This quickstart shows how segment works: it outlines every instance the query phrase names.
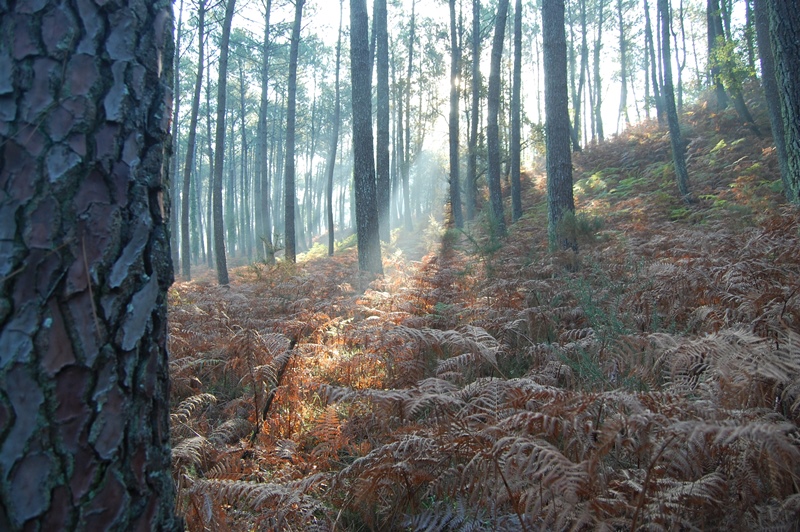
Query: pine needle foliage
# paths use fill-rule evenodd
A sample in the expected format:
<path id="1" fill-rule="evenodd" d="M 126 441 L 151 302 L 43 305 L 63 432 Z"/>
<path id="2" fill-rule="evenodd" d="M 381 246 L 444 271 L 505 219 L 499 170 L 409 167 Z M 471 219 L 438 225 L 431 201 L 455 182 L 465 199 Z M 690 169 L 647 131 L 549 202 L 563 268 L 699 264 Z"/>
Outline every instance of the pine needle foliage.
<path id="1" fill-rule="evenodd" d="M 178 509 L 190 530 L 751 530 L 796 530 L 800 514 L 800 217 L 767 185 L 778 180 L 773 152 L 729 118 L 698 107 L 688 119 L 689 163 L 700 202 L 687 208 L 670 188 L 668 136 L 654 125 L 637 126 L 624 136 L 588 150 L 576 159 L 578 210 L 603 223 L 582 223 L 581 255 L 548 252 L 543 210 L 534 209 L 512 227 L 507 240 L 494 246 L 478 224 L 456 233 L 431 222 L 427 234 L 442 237 L 441 242 L 404 233 L 384 250 L 386 276 L 366 284 L 358 275 L 353 250 L 292 264 L 256 265 L 234 270 L 229 289 L 198 281 L 175 284 L 170 294 L 173 471 L 178 489 Z M 544 176 L 533 172 L 525 176 L 531 206 L 543 194 Z"/>

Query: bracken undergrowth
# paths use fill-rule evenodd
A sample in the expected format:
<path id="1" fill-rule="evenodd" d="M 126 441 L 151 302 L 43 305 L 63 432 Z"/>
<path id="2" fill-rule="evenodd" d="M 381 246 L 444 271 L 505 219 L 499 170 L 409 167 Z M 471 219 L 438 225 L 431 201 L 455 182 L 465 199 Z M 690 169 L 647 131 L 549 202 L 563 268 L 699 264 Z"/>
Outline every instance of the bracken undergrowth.
<path id="1" fill-rule="evenodd" d="M 493 246 L 480 221 L 460 232 L 429 221 L 426 235 L 398 232 L 384 250 L 385 276 L 375 280 L 358 275 L 354 249 L 290 266 L 257 264 L 234 270 L 230 287 L 219 287 L 209 280 L 176 283 L 170 293 L 173 472 L 177 487 L 177 508 L 190 530 L 798 530 L 800 506 L 800 213 L 781 202 L 773 150 L 731 118 L 697 107 L 687 117 L 689 165 L 695 204 L 679 200 L 671 168 L 667 132 L 645 124 L 575 157 L 580 253 L 547 251 L 543 175 L 532 170 L 525 178 L 527 211 L 501 246 Z"/>

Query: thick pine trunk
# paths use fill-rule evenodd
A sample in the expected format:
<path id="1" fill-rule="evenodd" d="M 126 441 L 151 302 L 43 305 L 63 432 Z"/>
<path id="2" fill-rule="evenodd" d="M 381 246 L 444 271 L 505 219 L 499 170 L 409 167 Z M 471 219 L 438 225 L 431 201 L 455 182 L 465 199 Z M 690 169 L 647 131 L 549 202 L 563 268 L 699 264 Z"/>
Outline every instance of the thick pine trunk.
<path id="1" fill-rule="evenodd" d="M 0 138 L 0 165 L 2 237 L 0 241 L 0 422 L 0 530 L 179 530 L 173 507 L 174 490 L 170 468 L 166 291 L 174 279 L 169 240 L 170 183 L 168 179 L 173 60 L 171 1 L 130 0 L 106 3 L 101 9 L 93 2 L 37 2 L 12 2 L 11 15 L 0 16 Z"/>
<path id="2" fill-rule="evenodd" d="M 800 33 L 800 13 L 796 6 L 787 1 L 769 0 L 770 8 L 770 30 L 777 86 L 784 132 L 786 152 L 786 169 L 788 174 L 785 180 L 788 186 L 785 192 L 789 201 L 795 204 L 800 204 L 800 42 L 797 37 Z"/>

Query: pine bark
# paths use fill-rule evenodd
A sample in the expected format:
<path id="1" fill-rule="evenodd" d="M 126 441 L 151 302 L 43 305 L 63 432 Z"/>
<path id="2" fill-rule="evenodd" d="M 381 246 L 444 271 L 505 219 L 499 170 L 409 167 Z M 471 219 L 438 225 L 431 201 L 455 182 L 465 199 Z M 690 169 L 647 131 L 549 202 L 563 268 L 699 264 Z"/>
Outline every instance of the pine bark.
<path id="1" fill-rule="evenodd" d="M 0 17 L 0 186 L 4 191 L 0 200 L 0 403 L 0 524 L 1 530 L 178 530 L 182 524 L 174 517 L 174 487 L 170 472 L 169 403 L 166 290 L 174 280 L 169 238 L 170 195 L 170 130 L 174 58 L 171 3 L 166 0 L 107 2 L 101 9 L 93 2 L 11 2 L 11 10 Z"/>
<path id="2" fill-rule="evenodd" d="M 488 157 L 488 179 L 490 198 L 492 226 L 495 233 L 499 236 L 506 236 L 506 225 L 504 217 L 501 184 L 501 162 L 498 119 L 500 103 L 500 92 L 501 86 L 500 71 L 505 30 L 508 7 L 508 0 L 500 0 L 497 9 L 492 47 L 488 95 L 487 141 Z"/>
<path id="3" fill-rule="evenodd" d="M 572 165 L 570 147 L 570 129 L 568 109 L 568 92 L 566 40 L 564 18 L 564 0 L 546 0 L 542 6 L 543 52 L 545 81 L 546 151 L 548 212 L 548 234 L 551 246 L 560 248 L 577 250 L 577 244 L 574 233 L 574 224 L 564 223 L 564 218 L 575 212 L 572 177 Z"/>
<path id="4" fill-rule="evenodd" d="M 658 0 L 658 8 L 661 14 L 662 32 L 662 55 L 664 68 L 663 76 L 664 80 L 663 95 L 669 127 L 672 152 L 678 188 L 683 199 L 688 202 L 690 199 L 688 172 L 686 164 L 685 147 L 682 137 L 674 95 L 672 76 L 670 41 L 670 23 L 669 0 Z"/>
<path id="5" fill-rule="evenodd" d="M 215 149 L 213 187 L 214 246 L 218 283 L 226 286 L 229 282 L 227 263 L 223 214 L 222 181 L 223 177 L 225 145 L 225 122 L 227 87 L 228 53 L 231 25 L 235 6 L 235 0 L 228 0 L 223 24 L 218 64 L 219 73 L 217 99 L 217 110 L 215 140 Z M 227 195 L 231 195 L 233 191 L 229 190 Z"/>
<path id="6" fill-rule="evenodd" d="M 785 181 L 788 185 L 785 191 L 788 200 L 796 205 L 800 203 L 800 42 L 797 37 L 800 33 L 800 11 L 790 2 L 775 0 L 768 0 L 770 9 L 770 31 L 777 86 L 782 118 L 786 151 L 786 169 L 788 173 Z"/>
<path id="7" fill-rule="evenodd" d="M 350 41 L 353 131 L 354 179 L 356 215 L 356 228 L 358 244 L 359 271 L 382 274 L 381 252 L 378 219 L 377 197 L 373 150 L 371 96 L 371 70 L 368 37 L 368 20 L 366 0 L 350 0 L 350 14 L 351 18 Z"/>

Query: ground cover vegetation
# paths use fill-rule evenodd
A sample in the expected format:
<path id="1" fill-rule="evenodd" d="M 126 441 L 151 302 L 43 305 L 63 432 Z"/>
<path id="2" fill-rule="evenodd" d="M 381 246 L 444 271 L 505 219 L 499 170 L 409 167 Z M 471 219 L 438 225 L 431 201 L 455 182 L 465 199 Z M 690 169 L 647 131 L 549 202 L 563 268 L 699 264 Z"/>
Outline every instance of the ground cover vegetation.
<path id="1" fill-rule="evenodd" d="M 579 236 L 580 252 L 548 250 L 544 175 L 533 167 L 522 177 L 528 209 L 501 244 L 491 237 L 487 219 L 457 231 L 433 219 L 416 234 L 397 230 L 383 252 L 385 275 L 370 282 L 358 274 L 355 245 L 343 244 L 333 257 L 310 253 L 295 264 L 257 264 L 232 270 L 230 286 L 215 285 L 212 272 L 174 285 L 170 292 L 173 469 L 179 510 L 190 530 L 328 530 L 793 529 L 800 518 L 800 332 L 800 215 L 784 203 L 775 153 L 768 140 L 754 136 L 731 112 L 715 113 L 700 103 L 684 115 L 687 157 L 697 201 L 687 205 L 676 192 L 667 129 L 648 122 L 575 157 L 576 217 L 566 220 Z"/>

